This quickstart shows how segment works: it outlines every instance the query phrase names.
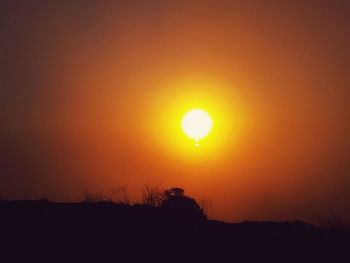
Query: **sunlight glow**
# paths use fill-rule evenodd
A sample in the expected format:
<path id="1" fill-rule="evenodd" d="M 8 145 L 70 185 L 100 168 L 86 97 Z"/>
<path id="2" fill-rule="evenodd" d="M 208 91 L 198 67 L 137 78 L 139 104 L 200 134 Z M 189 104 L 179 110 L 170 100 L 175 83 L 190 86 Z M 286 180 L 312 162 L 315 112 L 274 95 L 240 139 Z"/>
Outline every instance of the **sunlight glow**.
<path id="1" fill-rule="evenodd" d="M 238 149 L 233 153 L 238 154 L 239 144 L 245 136 L 247 113 L 239 95 L 231 88 L 226 86 L 226 82 L 216 81 L 204 76 L 200 76 L 195 78 L 186 78 L 171 82 L 159 82 L 159 87 L 167 91 L 155 93 L 149 101 L 148 106 L 144 108 L 145 112 L 144 125 L 151 147 L 159 147 L 159 151 L 164 151 L 164 156 L 172 155 L 175 159 L 185 163 L 193 163 L 209 161 L 220 161 L 225 159 L 229 151 L 231 159 L 233 155 L 232 148 Z"/>
<path id="2" fill-rule="evenodd" d="M 181 124 L 183 131 L 187 136 L 195 140 L 195 146 L 198 147 L 199 145 L 199 141 L 210 133 L 212 129 L 213 123 L 211 116 L 205 111 L 201 109 L 193 109 L 189 111 L 188 111 L 183 118 Z"/>

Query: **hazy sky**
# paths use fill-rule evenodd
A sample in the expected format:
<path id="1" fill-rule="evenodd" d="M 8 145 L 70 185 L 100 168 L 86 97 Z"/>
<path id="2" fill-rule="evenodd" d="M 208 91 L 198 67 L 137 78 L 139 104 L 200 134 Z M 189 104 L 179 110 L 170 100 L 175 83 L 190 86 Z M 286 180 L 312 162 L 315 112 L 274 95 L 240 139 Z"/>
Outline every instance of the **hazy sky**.
<path id="1" fill-rule="evenodd" d="M 84 189 L 107 192 L 114 186 L 127 185 L 133 199 L 137 199 L 141 187 L 148 182 L 167 186 L 180 186 L 196 198 L 204 197 L 212 201 L 211 217 L 232 221 L 259 219 L 320 221 L 332 215 L 337 215 L 350 222 L 350 125 L 349 121 L 350 103 L 350 1 L 24 1 L 0 1 L 0 196 L 7 199 L 22 198 L 28 193 L 35 198 L 46 197 L 55 200 L 79 200 Z M 196 152 L 183 144 L 177 130 L 170 131 L 176 115 L 193 102 L 193 106 L 204 102 L 217 118 L 217 137 L 209 148 Z"/>

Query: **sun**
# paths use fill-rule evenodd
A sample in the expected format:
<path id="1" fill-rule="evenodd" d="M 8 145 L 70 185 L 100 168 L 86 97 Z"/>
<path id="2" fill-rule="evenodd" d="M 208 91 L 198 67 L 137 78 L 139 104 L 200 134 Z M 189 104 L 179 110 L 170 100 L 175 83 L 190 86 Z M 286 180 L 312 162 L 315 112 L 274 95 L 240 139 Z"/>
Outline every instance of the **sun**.
<path id="1" fill-rule="evenodd" d="M 208 112 L 202 109 L 190 109 L 183 117 L 181 123 L 182 129 L 185 134 L 189 137 L 195 140 L 195 146 L 199 147 L 199 141 L 208 135 L 211 131 L 213 126 L 213 122 L 211 117 Z"/>

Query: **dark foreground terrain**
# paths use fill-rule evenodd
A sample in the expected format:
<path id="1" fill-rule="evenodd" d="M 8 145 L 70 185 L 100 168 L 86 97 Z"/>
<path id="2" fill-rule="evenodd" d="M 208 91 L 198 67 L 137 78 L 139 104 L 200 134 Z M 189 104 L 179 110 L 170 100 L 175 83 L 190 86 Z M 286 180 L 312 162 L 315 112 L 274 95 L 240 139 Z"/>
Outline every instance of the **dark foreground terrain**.
<path id="1" fill-rule="evenodd" d="M 86 261 L 105 262 L 287 262 L 350 262 L 350 236 L 347 231 L 323 229 L 300 222 L 289 223 L 257 222 L 247 222 L 234 224 L 195 218 L 159 208 L 139 205 L 130 206 L 107 203 L 52 203 L 44 201 L 13 201 L 9 202 L 0 202 L 0 229 L 1 233 L 0 262 L 82 262 Z"/>

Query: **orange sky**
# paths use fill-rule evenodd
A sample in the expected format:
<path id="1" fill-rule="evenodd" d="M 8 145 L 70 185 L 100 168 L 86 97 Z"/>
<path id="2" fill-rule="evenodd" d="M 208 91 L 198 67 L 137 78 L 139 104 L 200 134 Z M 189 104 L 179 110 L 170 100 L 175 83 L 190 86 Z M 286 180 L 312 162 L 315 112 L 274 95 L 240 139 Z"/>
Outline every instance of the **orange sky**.
<path id="1" fill-rule="evenodd" d="M 4 0 L 0 5 L 1 72 L 0 79 L 0 168 L 0 195 L 4 198 L 22 198 L 27 192 L 36 197 L 46 196 L 55 200 L 77 200 L 84 189 L 107 192 L 114 186 L 127 185 L 133 199 L 137 199 L 141 187 L 147 183 L 158 183 L 164 186 L 181 186 L 194 197 L 211 199 L 211 217 L 232 221 L 259 219 L 289 220 L 300 219 L 315 222 L 336 214 L 350 222 L 349 142 L 349 87 L 350 5 L 344 1 L 251 1 L 170 1 L 125 1 L 111 2 L 78 1 L 74 3 L 30 2 L 16 3 Z M 186 143 L 178 130 L 171 130 L 176 115 L 192 104 L 207 106 L 219 124 L 210 144 L 194 151 Z"/>

